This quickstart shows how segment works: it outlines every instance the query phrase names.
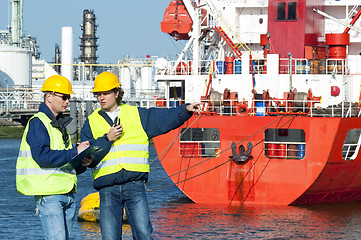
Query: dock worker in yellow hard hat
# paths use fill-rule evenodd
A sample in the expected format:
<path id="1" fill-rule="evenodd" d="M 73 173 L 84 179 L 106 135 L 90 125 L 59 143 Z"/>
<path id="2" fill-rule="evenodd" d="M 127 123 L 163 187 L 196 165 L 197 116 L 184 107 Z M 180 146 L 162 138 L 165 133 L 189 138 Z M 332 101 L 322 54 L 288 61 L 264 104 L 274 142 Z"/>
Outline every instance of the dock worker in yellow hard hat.
<path id="1" fill-rule="evenodd" d="M 100 192 L 100 223 L 102 238 L 106 240 L 121 239 L 122 231 L 122 219 L 124 208 L 132 230 L 133 239 L 151 239 L 152 227 L 150 220 L 145 188 L 149 172 L 149 139 L 179 127 L 191 117 L 193 113 L 200 110 L 199 103 L 187 104 L 170 109 L 150 108 L 149 109 L 122 104 L 123 91 L 116 75 L 109 72 L 103 72 L 96 77 L 93 92 L 96 96 L 101 107 L 93 112 L 84 123 L 81 133 L 81 140 L 100 147 L 103 151 L 94 156 L 94 162 L 88 167 L 92 167 L 94 182 L 94 188 Z"/>
<path id="2" fill-rule="evenodd" d="M 35 196 L 36 206 L 36 211 L 41 220 L 46 239 L 70 239 L 70 234 L 73 220 L 75 219 L 76 207 L 74 196 L 77 186 L 77 179 L 76 175 L 85 171 L 87 166 L 91 163 L 92 158 L 84 158 L 75 170 L 72 165 L 68 164 L 71 159 L 89 145 L 89 142 L 81 142 L 78 147 L 72 147 L 70 136 L 66 128 L 71 119 L 63 114 L 66 110 L 69 103 L 70 94 L 74 94 L 71 83 L 64 77 L 55 74 L 44 81 L 41 91 L 44 92 L 44 102 L 40 104 L 38 113 L 31 117 L 26 126 L 22 139 L 16 167 L 16 182 L 17 190 L 22 194 Z"/>

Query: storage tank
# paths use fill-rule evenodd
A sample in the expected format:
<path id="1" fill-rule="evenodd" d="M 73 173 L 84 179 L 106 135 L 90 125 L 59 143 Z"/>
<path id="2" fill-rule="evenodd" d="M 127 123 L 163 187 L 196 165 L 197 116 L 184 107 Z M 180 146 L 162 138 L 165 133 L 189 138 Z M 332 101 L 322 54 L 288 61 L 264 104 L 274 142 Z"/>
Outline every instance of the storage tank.
<path id="1" fill-rule="evenodd" d="M 31 77 L 32 73 L 31 68 L 32 70 L 31 57 L 31 51 L 17 47 L 8 45 L 0 45 L 0 86 L 3 88 L 13 88 L 18 87 L 27 88 L 31 87 Z"/>
<path id="2" fill-rule="evenodd" d="M 152 67 L 148 66 L 145 66 L 141 68 L 141 79 L 142 84 L 141 88 L 144 90 L 148 90 L 152 89 Z"/>
<path id="3" fill-rule="evenodd" d="M 124 91 L 124 98 L 126 98 L 130 97 L 130 93 L 132 88 L 131 79 L 131 71 L 130 67 L 126 66 L 124 66 L 120 68 L 120 74 L 119 78 L 122 88 Z"/>

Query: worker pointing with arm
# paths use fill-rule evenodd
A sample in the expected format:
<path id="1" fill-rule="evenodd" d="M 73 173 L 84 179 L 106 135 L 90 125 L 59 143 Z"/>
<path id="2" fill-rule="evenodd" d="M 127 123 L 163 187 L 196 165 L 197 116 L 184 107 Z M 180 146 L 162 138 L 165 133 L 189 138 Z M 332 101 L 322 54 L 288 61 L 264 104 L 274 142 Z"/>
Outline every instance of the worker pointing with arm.
<path id="1" fill-rule="evenodd" d="M 71 119 L 63 115 L 69 103 L 70 94 L 73 94 L 71 83 L 64 77 L 58 75 L 54 75 L 45 80 L 41 90 L 44 92 L 44 102 L 40 104 L 39 110 L 28 122 L 23 135 L 16 167 L 16 182 L 17 190 L 22 194 L 35 196 L 36 210 L 41 220 L 46 239 L 69 239 L 73 220 L 75 217 L 76 205 L 74 197 L 77 185 L 77 179 L 76 175 L 85 171 L 87 166 L 92 162 L 92 158 L 82 159 L 82 164 L 76 169 L 70 168 L 68 163 L 73 157 L 90 145 L 87 141 L 80 143 L 78 147 L 72 147 L 70 136 L 66 128 Z"/>
<path id="2" fill-rule="evenodd" d="M 149 139 L 179 127 L 192 116 L 193 112 L 200 112 L 199 103 L 187 104 L 170 109 L 151 108 L 147 109 L 121 103 L 124 92 L 121 87 L 117 76 L 109 72 L 103 72 L 95 79 L 93 92 L 96 96 L 101 107 L 95 110 L 84 123 L 81 133 L 81 141 L 87 141 L 103 150 L 94 156 L 94 162 L 89 166 L 93 168 L 94 188 L 99 191 L 100 199 L 100 223 L 102 239 L 107 240 L 121 239 L 122 231 L 122 217 L 125 208 L 128 221 L 132 229 L 133 239 L 151 239 L 152 227 L 150 220 L 145 188 L 145 183 L 148 179 L 149 167 Z"/>

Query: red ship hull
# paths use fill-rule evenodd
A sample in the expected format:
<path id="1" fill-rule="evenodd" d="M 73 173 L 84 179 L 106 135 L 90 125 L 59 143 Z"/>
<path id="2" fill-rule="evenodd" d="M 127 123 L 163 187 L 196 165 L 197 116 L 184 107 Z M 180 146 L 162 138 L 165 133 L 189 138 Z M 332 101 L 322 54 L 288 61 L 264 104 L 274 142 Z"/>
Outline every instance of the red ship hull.
<path id="1" fill-rule="evenodd" d="M 348 118 L 335 117 L 269 116 L 211 116 L 204 115 L 200 117 L 194 116 L 183 126 L 166 134 L 154 138 L 154 143 L 158 153 L 166 152 L 165 156 L 158 156 L 166 172 L 183 193 L 196 203 L 216 203 L 237 205 L 250 204 L 275 205 L 296 205 L 351 201 L 361 200 L 361 157 L 359 153 L 353 160 L 345 160 L 343 154 L 345 139 L 350 129 L 361 129 L 361 119 L 356 117 Z M 201 129 L 214 128 L 219 129 L 219 148 L 213 157 L 184 156 L 179 137 L 169 149 L 166 149 L 180 133 L 181 129 L 189 127 Z M 273 157 L 269 155 L 271 151 L 265 141 L 265 133 L 266 129 L 300 129 L 304 134 L 304 156 L 300 158 L 294 156 L 289 158 Z M 240 164 L 232 160 L 232 153 L 231 146 L 232 142 L 246 146 L 248 142 L 252 142 L 251 156 L 248 161 Z"/>

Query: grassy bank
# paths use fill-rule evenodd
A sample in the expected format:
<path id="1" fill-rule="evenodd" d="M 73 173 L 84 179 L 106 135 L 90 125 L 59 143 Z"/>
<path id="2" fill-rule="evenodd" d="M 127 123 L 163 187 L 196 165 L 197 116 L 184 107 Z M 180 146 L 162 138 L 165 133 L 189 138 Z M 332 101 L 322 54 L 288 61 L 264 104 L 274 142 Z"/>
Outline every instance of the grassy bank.
<path id="1" fill-rule="evenodd" d="M 0 126 L 0 138 L 21 138 L 23 134 L 25 127 L 21 126 Z"/>
<path id="2" fill-rule="evenodd" d="M 24 126 L 0 126 L 0 137 L 1 139 L 12 138 L 22 138 L 25 128 Z M 77 142 L 77 137 L 76 135 L 72 137 L 72 143 L 76 143 Z M 80 131 L 78 134 L 78 138 L 79 138 L 80 138 Z M 79 141 L 80 141 L 79 139 L 78 140 Z"/>

